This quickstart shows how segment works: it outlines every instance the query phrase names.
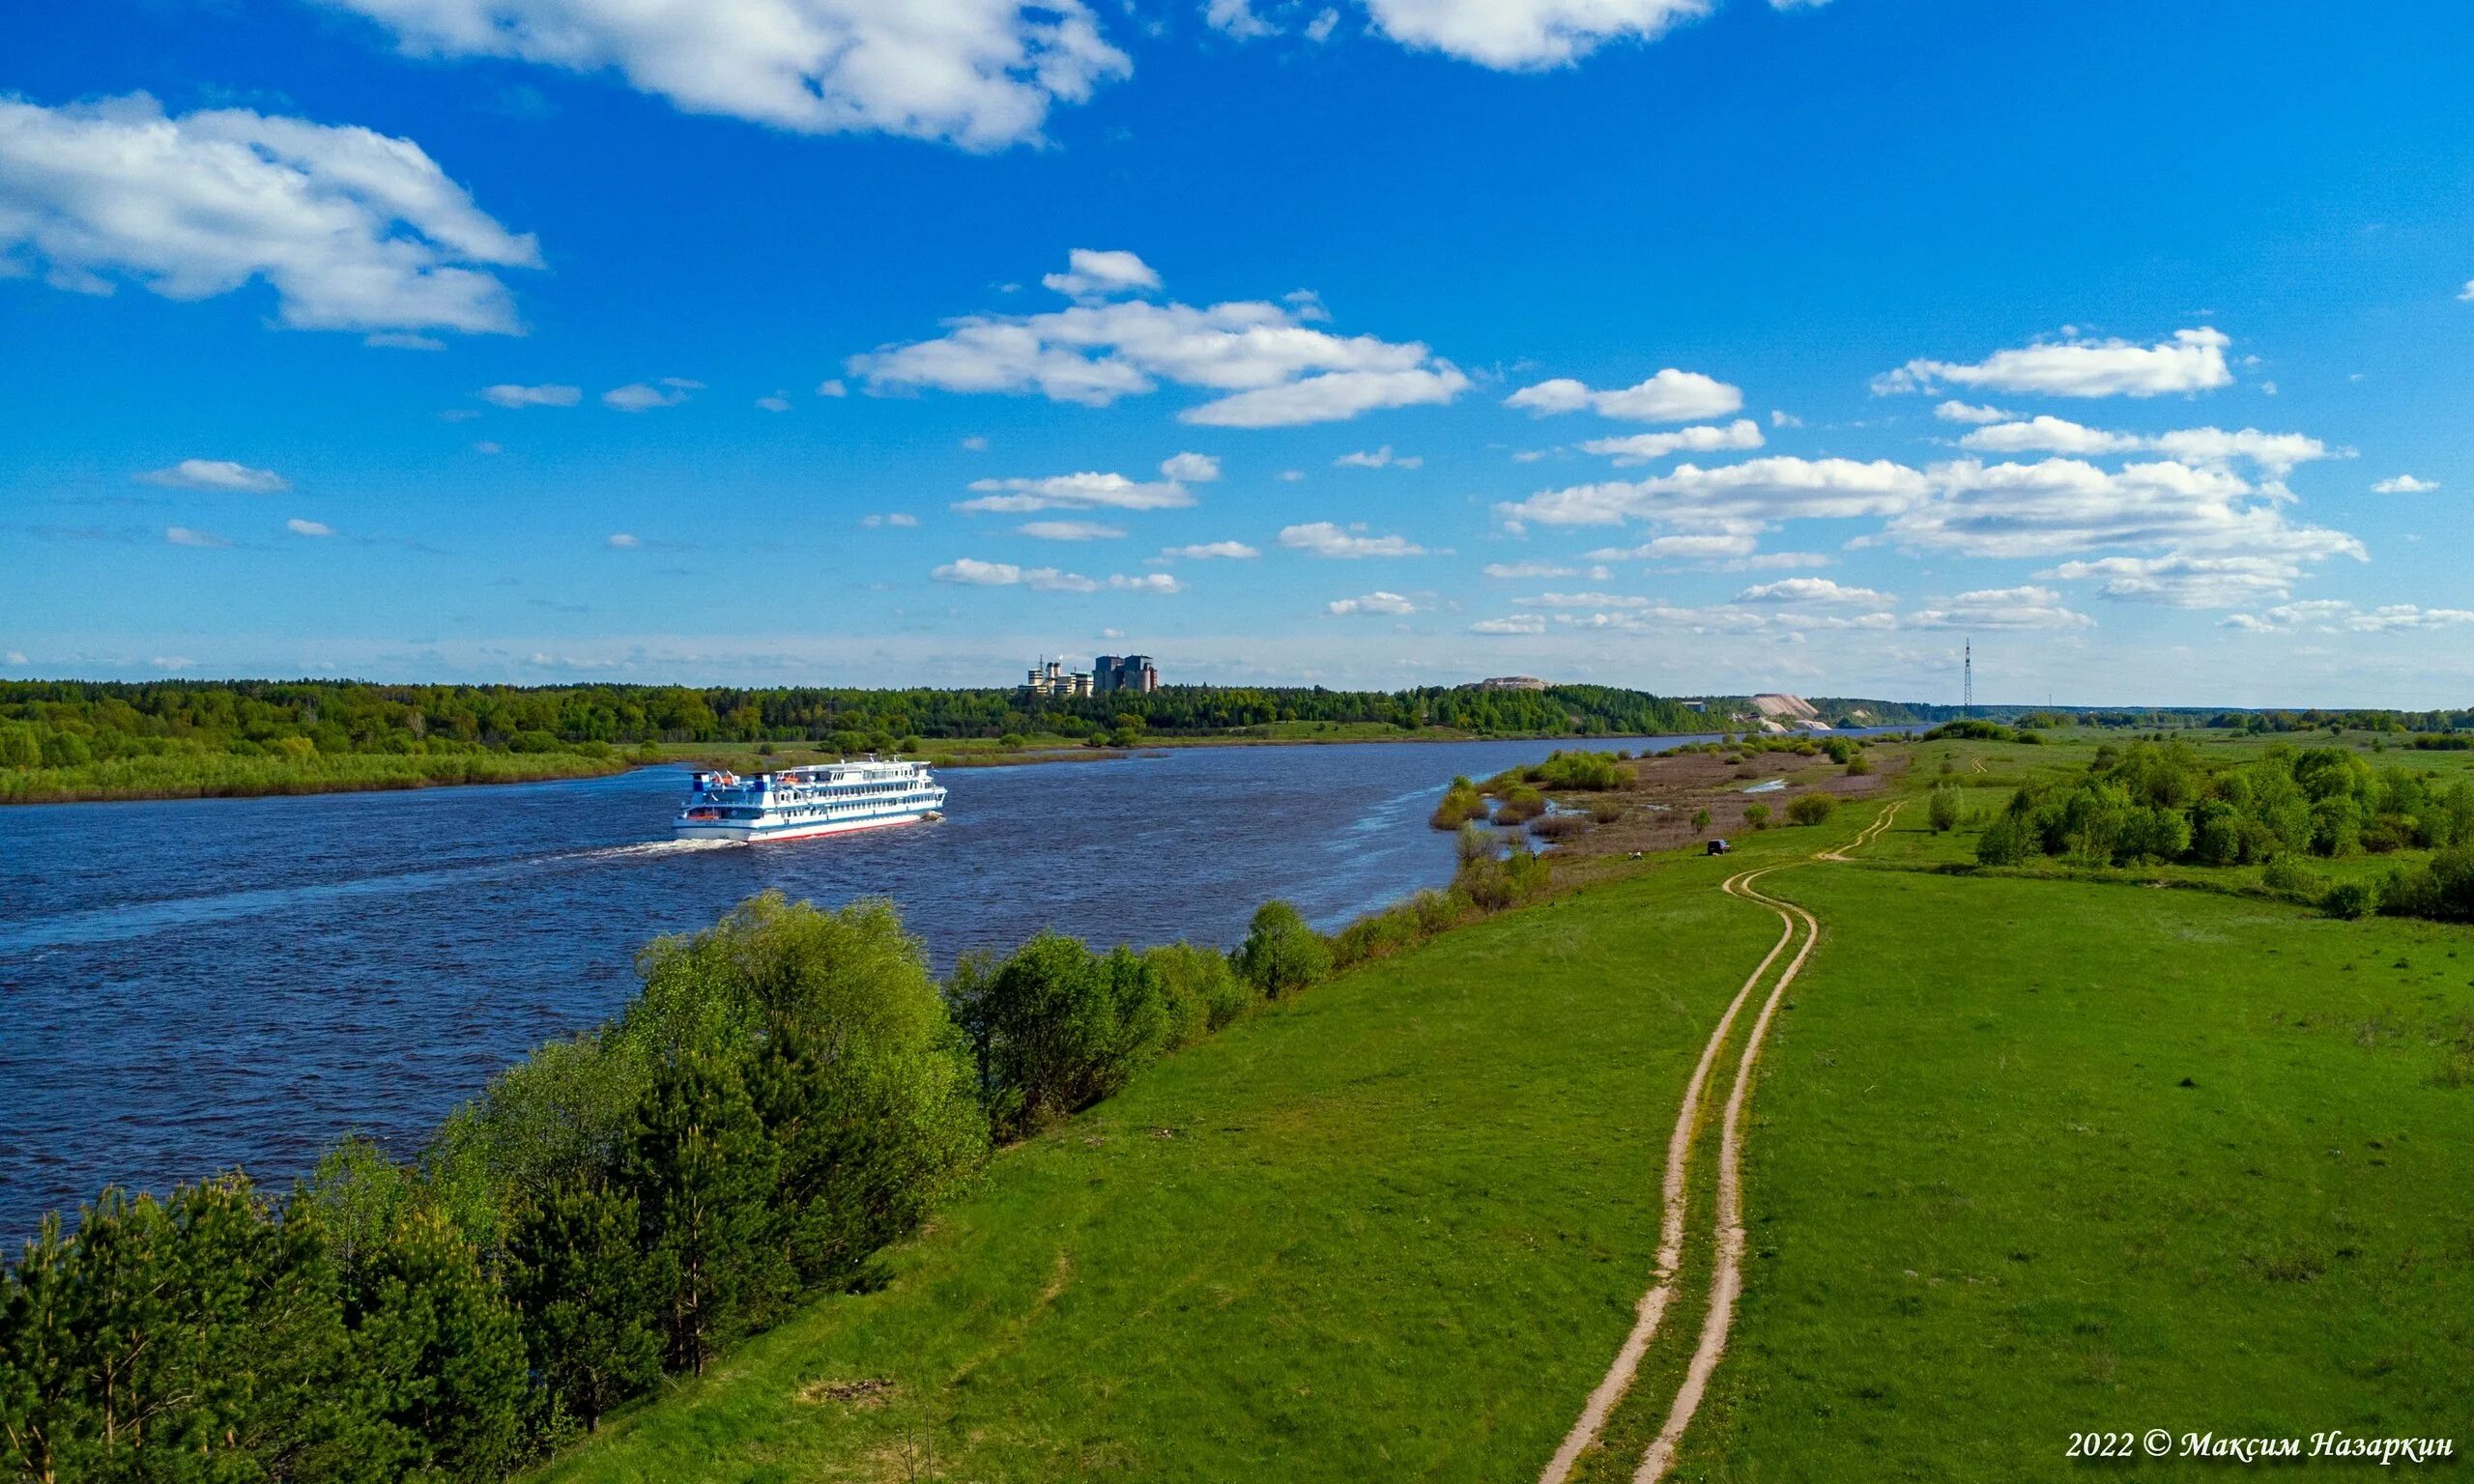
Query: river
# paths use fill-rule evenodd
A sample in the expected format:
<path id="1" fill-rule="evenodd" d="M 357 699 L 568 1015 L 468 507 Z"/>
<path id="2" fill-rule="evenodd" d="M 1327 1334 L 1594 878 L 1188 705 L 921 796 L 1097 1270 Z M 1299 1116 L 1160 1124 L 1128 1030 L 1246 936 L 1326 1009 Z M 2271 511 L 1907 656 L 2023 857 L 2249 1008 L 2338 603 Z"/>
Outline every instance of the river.
<path id="1" fill-rule="evenodd" d="M 20 807 L 0 811 L 0 1243 L 112 1183 L 155 1190 L 234 1165 L 284 1186 L 336 1136 L 357 1128 L 406 1154 L 445 1113 L 535 1043 L 604 1020 L 633 990 L 632 954 L 651 936 L 705 927 L 736 901 L 769 888 L 829 905 L 875 894 L 894 899 L 941 969 L 967 948 L 1007 948 L 1049 927 L 1101 943 L 1235 942 L 1257 903 L 1285 896 L 1326 928 L 1448 877 L 1453 845 L 1423 822 L 1452 774 L 1484 775 L 1545 756 L 1554 741 L 1180 748 L 1124 760 L 951 770 L 945 820 L 840 838 L 748 846 L 667 839 L 685 773 L 662 767 L 588 781 L 324 796 Z M 1592 747 L 1668 748 L 1696 738 L 1592 739 Z"/>

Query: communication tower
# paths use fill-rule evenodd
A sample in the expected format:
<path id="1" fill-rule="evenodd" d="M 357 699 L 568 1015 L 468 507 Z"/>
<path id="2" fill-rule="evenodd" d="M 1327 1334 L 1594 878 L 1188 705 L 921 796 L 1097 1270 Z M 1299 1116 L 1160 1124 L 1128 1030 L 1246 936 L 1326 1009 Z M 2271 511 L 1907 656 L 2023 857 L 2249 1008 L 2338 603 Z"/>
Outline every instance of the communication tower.
<path id="1" fill-rule="evenodd" d="M 1972 668 L 1971 639 L 1965 642 L 1963 665 L 1963 716 L 1972 718 Z"/>

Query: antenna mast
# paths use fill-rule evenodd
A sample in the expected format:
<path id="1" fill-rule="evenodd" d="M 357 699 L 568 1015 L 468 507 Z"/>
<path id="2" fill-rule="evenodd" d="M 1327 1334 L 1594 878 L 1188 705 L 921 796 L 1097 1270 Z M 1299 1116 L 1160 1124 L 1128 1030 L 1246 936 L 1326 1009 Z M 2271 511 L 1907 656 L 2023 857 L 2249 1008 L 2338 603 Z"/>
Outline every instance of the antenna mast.
<path id="1" fill-rule="evenodd" d="M 1965 643 L 1963 667 L 1963 716 L 1971 718 L 1973 710 L 1971 639 Z"/>

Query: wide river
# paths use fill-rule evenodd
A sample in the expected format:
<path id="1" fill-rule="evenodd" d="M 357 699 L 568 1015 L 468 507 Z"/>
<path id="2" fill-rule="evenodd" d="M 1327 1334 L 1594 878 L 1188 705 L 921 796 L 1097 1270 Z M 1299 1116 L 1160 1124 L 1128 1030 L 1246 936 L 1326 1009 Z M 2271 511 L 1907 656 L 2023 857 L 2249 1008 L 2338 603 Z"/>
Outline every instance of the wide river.
<path id="1" fill-rule="evenodd" d="M 1284 896 L 1327 928 L 1449 876 L 1453 843 L 1424 821 L 1452 774 L 1482 776 L 1551 752 L 1550 741 L 1187 748 L 1126 760 L 953 770 L 945 820 L 834 839 L 744 846 L 667 839 L 685 774 L 664 767 L 583 782 L 302 797 L 25 807 L 0 810 L 0 1250 L 109 1182 L 151 1190 L 235 1165 L 281 1187 L 342 1132 L 361 1129 L 400 1153 L 529 1046 L 606 1019 L 633 990 L 632 954 L 652 935 L 701 928 L 740 899 L 769 888 L 829 905 L 875 894 L 894 899 L 941 969 L 969 948 L 1007 948 L 1049 927 L 1103 944 L 1192 940 L 1230 946 L 1261 900 Z M 1695 738 L 1594 739 L 1591 746 L 1666 749 Z"/>

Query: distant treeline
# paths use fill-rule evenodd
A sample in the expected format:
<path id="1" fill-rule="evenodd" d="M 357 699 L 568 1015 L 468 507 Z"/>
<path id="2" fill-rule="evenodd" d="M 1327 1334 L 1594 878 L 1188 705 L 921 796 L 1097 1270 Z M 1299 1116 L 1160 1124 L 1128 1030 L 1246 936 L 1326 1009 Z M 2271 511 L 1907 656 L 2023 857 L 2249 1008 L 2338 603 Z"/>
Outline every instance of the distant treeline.
<path id="1" fill-rule="evenodd" d="M 2344 917 L 2373 911 L 2460 921 L 2474 920 L 2474 779 L 2441 783 L 2421 770 L 2375 766 L 2351 748 L 2273 746 L 2257 760 L 2216 770 L 2187 742 L 2141 741 L 2101 747 L 2087 771 L 2061 782 L 2022 786 L 1978 839 L 1977 857 L 1987 865 L 2014 865 L 2034 855 L 2058 857 L 2083 866 L 2127 866 L 2162 862 L 2212 867 L 2263 866 L 2269 889 L 2319 901 Z M 2302 857 L 2343 858 L 2405 850 L 2434 851 L 2429 862 L 2400 865 L 2379 884 L 2356 880 L 2327 886 L 2300 868 Z"/>
<path id="2" fill-rule="evenodd" d="M 1382 692 L 1177 686 L 1147 694 L 1033 699 L 1019 690 L 882 690 L 783 688 L 388 686 L 347 682 L 0 682 L 0 766 L 68 768 L 122 757 L 190 754 L 285 756 L 577 751 L 597 756 L 647 743 L 776 742 L 812 744 L 849 752 L 892 750 L 906 740 L 997 737 L 1037 732 L 1085 736 L 1124 731 L 1196 735 L 1291 722 L 1391 725 L 1406 729 L 1436 728 L 1492 734 L 1650 734 L 1699 729 L 1711 719 L 1672 699 L 1605 686 L 1557 686 L 1541 692 L 1459 687 Z"/>
<path id="3" fill-rule="evenodd" d="M 398 1164 L 367 1141 L 344 1141 L 289 1196 L 272 1197 L 236 1173 L 157 1198 L 106 1191 L 68 1232 L 55 1215 L 0 1280 L 0 1477 L 37 1479 L 494 1480 L 524 1468 L 673 1373 L 700 1372 L 732 1341 L 772 1324 L 808 1297 L 881 1282 L 878 1256 L 972 1178 L 992 1144 L 1024 1136 L 1118 1090 L 1149 1061 L 1218 1030 L 1258 1005 L 1545 889 L 1543 858 L 1473 850 L 1453 884 L 1324 938 L 1284 902 L 1265 905 L 1234 954 L 1186 944 L 1105 953 L 1046 933 L 1007 956 L 968 956 L 941 987 L 888 902 L 828 912 L 762 896 L 694 937 L 659 939 L 642 955 L 640 994 L 603 1030 L 543 1046 L 446 1121 L 413 1161 Z"/>

